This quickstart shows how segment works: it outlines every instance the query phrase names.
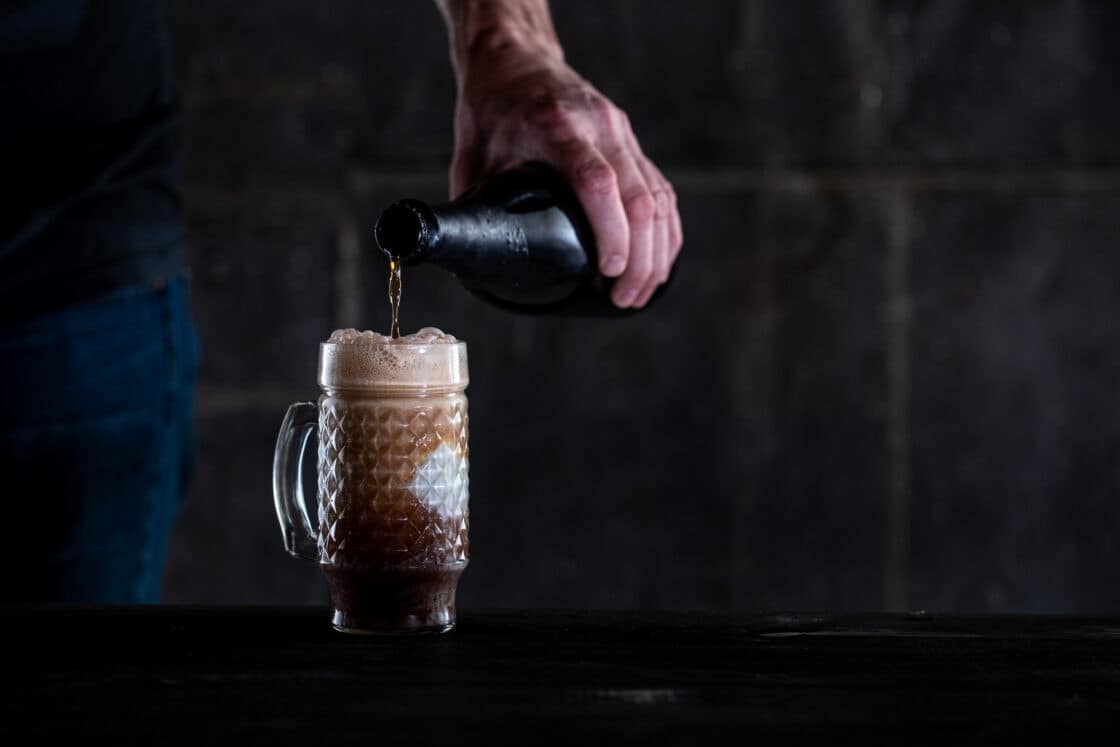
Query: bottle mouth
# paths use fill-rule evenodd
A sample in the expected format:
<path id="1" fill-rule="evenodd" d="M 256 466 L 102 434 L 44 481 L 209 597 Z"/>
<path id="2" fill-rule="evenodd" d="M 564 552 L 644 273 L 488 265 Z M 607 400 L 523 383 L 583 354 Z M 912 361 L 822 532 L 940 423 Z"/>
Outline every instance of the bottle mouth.
<path id="1" fill-rule="evenodd" d="M 382 251 L 388 256 L 406 261 L 419 251 L 425 243 L 429 229 L 425 213 L 426 206 L 421 202 L 413 200 L 402 200 L 392 204 L 380 215 L 375 227 L 375 238 Z"/>

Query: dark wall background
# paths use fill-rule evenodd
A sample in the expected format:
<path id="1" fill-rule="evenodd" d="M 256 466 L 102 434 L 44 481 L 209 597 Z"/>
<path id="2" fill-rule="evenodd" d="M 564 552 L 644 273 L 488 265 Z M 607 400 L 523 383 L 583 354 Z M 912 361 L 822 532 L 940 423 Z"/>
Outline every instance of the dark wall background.
<path id="1" fill-rule="evenodd" d="M 518 319 L 478 303 L 435 269 L 405 274 L 404 326 L 438 325 L 470 341 L 472 373 L 472 565 L 460 587 L 464 605 L 755 609 L 788 608 L 1120 612 L 1120 344 L 1120 101 L 1118 97 L 1120 5 L 1105 1 L 966 2 L 721 0 L 682 3 L 564 0 L 553 9 L 571 63 L 630 112 L 642 144 L 678 187 L 687 240 L 676 286 L 658 307 L 629 322 Z M 288 402 L 313 397 L 317 343 L 337 326 L 388 327 L 384 268 L 370 245 L 370 228 L 379 209 L 397 196 L 444 197 L 454 91 L 438 12 L 426 2 L 235 3 L 175 2 L 178 64 L 187 119 L 186 193 L 197 317 L 204 346 L 198 404 L 199 459 L 196 486 L 174 539 L 166 596 L 176 602 L 315 602 L 326 599 L 318 569 L 285 556 L 272 512 L 269 474 L 275 433 Z"/>

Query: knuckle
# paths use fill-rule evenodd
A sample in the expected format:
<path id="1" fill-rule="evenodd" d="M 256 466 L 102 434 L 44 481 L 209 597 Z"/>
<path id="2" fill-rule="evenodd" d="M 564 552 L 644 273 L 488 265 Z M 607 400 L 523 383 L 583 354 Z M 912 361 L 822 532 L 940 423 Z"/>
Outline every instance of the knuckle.
<path id="1" fill-rule="evenodd" d="M 602 95 L 594 95 L 588 99 L 586 105 L 591 121 L 595 123 L 603 140 L 610 142 L 617 142 L 620 146 L 625 143 L 626 126 L 624 120 L 625 114 Z"/>
<path id="2" fill-rule="evenodd" d="M 646 223 L 652 220 L 657 211 L 657 205 L 654 196 L 647 192 L 639 192 L 628 197 L 625 201 L 626 212 L 631 221 L 637 223 Z"/>
<path id="3" fill-rule="evenodd" d="M 655 204 L 655 214 L 658 219 L 663 219 L 668 216 L 672 208 L 671 198 L 664 188 L 658 188 L 652 193 Z"/>
<path id="4" fill-rule="evenodd" d="M 663 189 L 670 203 L 671 208 L 675 209 L 678 203 L 677 193 L 671 184 L 666 181 Z"/>
<path id="5" fill-rule="evenodd" d="M 610 122 L 615 121 L 615 108 L 606 98 L 597 95 L 591 97 L 589 101 L 589 110 L 603 120 Z"/>
<path id="6" fill-rule="evenodd" d="M 574 133 L 577 128 L 577 118 L 574 112 L 559 99 L 550 96 L 540 98 L 531 105 L 527 118 L 530 122 L 543 130 L 554 138 L 562 139 Z"/>
<path id="7" fill-rule="evenodd" d="M 616 120 L 620 129 L 624 132 L 632 132 L 632 127 L 629 115 L 624 111 L 617 108 L 613 108 Z"/>
<path id="8" fill-rule="evenodd" d="M 610 120 L 612 135 L 619 141 L 629 147 L 636 148 L 636 143 L 632 133 L 629 117 L 625 112 L 616 107 L 612 107 Z"/>
<path id="9" fill-rule="evenodd" d="M 617 189 L 617 177 L 607 162 L 596 156 L 585 160 L 577 165 L 575 169 L 575 179 L 577 189 L 593 193 L 597 195 L 608 195 Z"/>

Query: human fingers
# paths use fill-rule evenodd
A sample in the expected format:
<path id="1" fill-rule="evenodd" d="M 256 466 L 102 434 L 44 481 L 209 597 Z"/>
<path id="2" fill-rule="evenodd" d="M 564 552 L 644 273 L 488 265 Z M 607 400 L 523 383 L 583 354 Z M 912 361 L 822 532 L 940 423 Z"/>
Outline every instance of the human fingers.
<path id="1" fill-rule="evenodd" d="M 631 241 L 629 220 L 619 189 L 619 179 L 612 165 L 596 147 L 586 140 L 574 139 L 553 146 L 550 160 L 571 186 L 582 206 L 594 233 L 599 255 L 599 269 L 607 277 L 617 277 L 628 267 Z"/>
<path id="2" fill-rule="evenodd" d="M 652 281 L 658 259 L 656 242 L 659 238 L 655 218 L 656 202 L 637 160 L 628 148 L 620 146 L 605 154 L 617 174 L 620 194 L 629 225 L 630 240 L 628 260 L 624 270 L 615 282 L 611 295 L 615 304 L 622 308 L 637 306 L 646 288 Z"/>
<path id="3" fill-rule="evenodd" d="M 671 188 L 655 166 L 639 152 L 634 160 L 642 172 L 654 198 L 655 210 L 653 223 L 652 266 L 650 276 L 635 301 L 635 306 L 644 307 L 660 285 L 668 279 L 672 261 L 671 252 L 672 209 L 671 198 Z"/>

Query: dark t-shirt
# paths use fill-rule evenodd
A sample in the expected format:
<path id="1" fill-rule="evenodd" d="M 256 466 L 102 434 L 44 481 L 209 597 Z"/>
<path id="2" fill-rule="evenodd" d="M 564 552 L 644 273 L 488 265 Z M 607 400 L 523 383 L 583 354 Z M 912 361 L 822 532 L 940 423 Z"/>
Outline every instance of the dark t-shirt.
<path id="1" fill-rule="evenodd" d="M 173 78 L 167 5 L 159 0 L 13 0 L 0 5 L 0 322 L 27 318 L 128 285 L 145 282 L 181 270 L 183 263 L 183 234 L 178 169 L 180 120 Z"/>

